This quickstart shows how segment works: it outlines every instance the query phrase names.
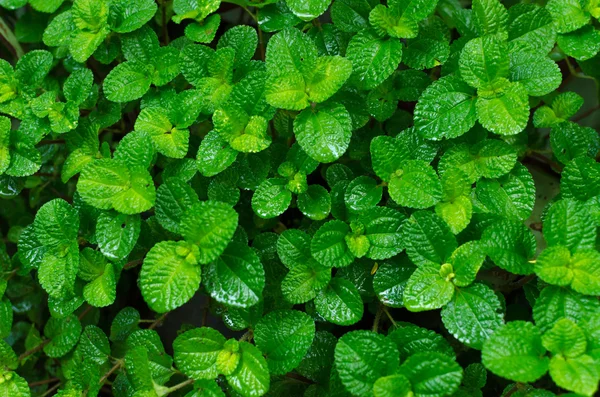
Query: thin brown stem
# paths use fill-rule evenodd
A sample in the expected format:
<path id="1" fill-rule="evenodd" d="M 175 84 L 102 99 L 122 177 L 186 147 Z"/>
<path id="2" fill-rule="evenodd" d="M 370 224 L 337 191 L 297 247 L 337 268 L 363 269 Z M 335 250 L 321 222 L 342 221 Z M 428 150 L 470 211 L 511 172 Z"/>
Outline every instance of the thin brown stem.
<path id="1" fill-rule="evenodd" d="M 150 325 L 148 329 L 154 329 L 161 325 L 162 323 L 169 313 L 168 311 L 167 313 L 165 313 L 158 318 Z"/>
<path id="2" fill-rule="evenodd" d="M 78 317 L 79 320 L 81 320 L 94 308 L 90 305 L 88 305 L 85 310 L 80 313 Z"/>
<path id="3" fill-rule="evenodd" d="M 375 316 L 374 325 L 373 323 L 372 331 L 376 333 L 378 332 L 379 325 L 383 312 L 383 305 L 380 305 Z"/>
<path id="4" fill-rule="evenodd" d="M 116 371 L 123 365 L 124 361 L 122 360 L 118 360 L 110 370 L 100 379 L 99 384 L 104 384 L 105 381 Z"/>
<path id="5" fill-rule="evenodd" d="M 171 393 L 187 386 L 194 383 L 194 379 L 189 379 L 187 380 L 167 389 L 165 394 L 169 394 Z"/>
<path id="6" fill-rule="evenodd" d="M 39 381 L 28 383 L 28 386 L 31 388 L 56 382 L 56 381 L 60 381 L 60 379 L 56 377 L 52 378 L 51 378 Z"/>
<path id="7" fill-rule="evenodd" d="M 35 347 L 27 351 L 26 351 L 18 357 L 18 362 L 23 361 L 23 360 L 31 355 L 36 353 L 43 349 L 45 345 L 47 345 L 50 341 L 50 339 L 47 339 Z"/>
<path id="8" fill-rule="evenodd" d="M 573 122 L 577 122 L 588 117 L 589 116 L 600 109 L 600 104 L 597 105 L 589 109 L 578 116 L 573 118 Z"/>
<path id="9" fill-rule="evenodd" d="M 49 389 L 43 394 L 39 397 L 44 397 L 49 396 L 57 389 L 60 387 L 61 383 L 60 382 L 58 383 Z"/>

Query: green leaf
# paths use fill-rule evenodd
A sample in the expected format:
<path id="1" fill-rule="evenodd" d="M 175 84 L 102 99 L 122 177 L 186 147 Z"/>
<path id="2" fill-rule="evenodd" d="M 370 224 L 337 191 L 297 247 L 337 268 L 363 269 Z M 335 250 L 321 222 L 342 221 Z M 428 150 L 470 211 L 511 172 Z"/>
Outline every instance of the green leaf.
<path id="1" fill-rule="evenodd" d="M 153 17 L 157 9 L 156 3 L 151 0 L 136 0 L 132 1 L 122 0 L 119 0 L 110 2 L 110 10 L 108 18 L 108 22 L 111 26 L 111 30 L 112 30 L 118 33 L 126 33 L 134 31 L 141 27 Z"/>
<path id="2" fill-rule="evenodd" d="M 577 30 L 569 33 L 559 35 L 557 39 L 557 43 L 563 52 L 569 56 L 581 61 L 587 60 L 594 57 L 600 50 L 600 33 L 594 29 L 592 25 L 587 25 Z"/>
<path id="3" fill-rule="evenodd" d="M 269 368 L 267 363 L 260 350 L 247 342 L 240 342 L 240 352 L 241 354 L 240 363 L 237 368 L 232 374 L 227 376 L 227 380 L 230 386 L 236 391 L 246 397 L 258 397 L 264 395 L 268 390 L 270 385 Z"/>
<path id="4" fill-rule="evenodd" d="M 112 198 L 112 204 L 115 210 L 125 214 L 137 214 L 148 210 L 154 206 L 156 194 L 154 183 L 150 174 L 145 168 L 137 166 L 129 168 L 130 172 L 130 177 L 128 185 L 128 189 L 121 192 Z"/>
<path id="5" fill-rule="evenodd" d="M 15 66 L 15 76 L 21 85 L 29 88 L 30 89 L 38 88 L 39 86 L 51 70 L 53 61 L 54 58 L 50 52 L 43 50 L 35 50 L 30 51 L 19 59 Z"/>
<path id="6" fill-rule="evenodd" d="M 594 224 L 589 222 L 589 218 L 588 212 L 584 205 L 576 201 L 563 199 L 556 202 L 549 208 L 543 220 L 544 233 L 544 237 L 549 246 L 561 245 L 566 247 L 573 253 L 580 250 L 595 249 L 596 232 Z"/>
<path id="7" fill-rule="evenodd" d="M 369 14 L 372 8 L 372 7 L 368 0 L 342 0 L 333 2 L 331 9 L 331 17 L 335 25 L 341 30 L 345 32 L 357 32 L 369 27 Z"/>
<path id="8" fill-rule="evenodd" d="M 81 335 L 81 339 L 78 348 L 86 358 L 88 358 L 98 364 L 101 365 L 107 362 L 110 354 L 110 348 L 108 339 L 102 330 L 96 326 L 92 325 L 87 325 Z"/>
<path id="9" fill-rule="evenodd" d="M 36 238 L 46 247 L 58 250 L 65 250 L 69 248 L 74 240 L 76 240 L 79 227 L 79 218 L 77 210 L 70 205 L 63 199 L 54 199 L 43 205 L 37 212 L 34 222 L 34 226 Z"/>
<path id="10" fill-rule="evenodd" d="M 474 281 L 479 270 L 482 266 L 485 259 L 485 254 L 481 245 L 478 241 L 469 241 L 456 249 L 450 258 L 449 262 L 452 266 L 454 275 L 453 282 L 456 286 L 463 287 L 470 285 Z"/>
<path id="11" fill-rule="evenodd" d="M 300 30 L 292 28 L 286 28 L 272 37 L 267 45 L 266 58 L 266 63 L 267 69 L 272 76 L 279 76 L 283 74 L 298 74 L 302 77 L 309 76 L 316 66 L 317 62 L 317 49 L 313 42 L 304 34 Z"/>
<path id="12" fill-rule="evenodd" d="M 556 29 L 553 21 L 552 16 L 548 10 L 536 4 L 528 4 L 522 3 L 511 6 L 508 11 L 509 15 L 508 22 L 508 38 L 509 42 L 518 43 L 526 46 L 535 51 L 546 54 L 554 47 L 556 39 Z"/>
<path id="13" fill-rule="evenodd" d="M 335 220 L 326 223 L 319 228 L 315 234 L 311 242 L 311 254 L 321 265 L 328 267 L 346 267 L 354 261 L 354 257 L 349 249 L 345 239 L 350 230 L 348 225 L 341 221 Z"/>
<path id="14" fill-rule="evenodd" d="M 480 37 L 481 36 L 506 32 L 506 26 L 508 18 L 508 14 L 505 8 L 499 0 L 475 0 L 472 4 L 472 17 L 474 27 Z"/>
<path id="15" fill-rule="evenodd" d="M 227 340 L 216 329 L 206 327 L 194 328 L 179 335 L 173 343 L 173 356 L 178 369 L 188 376 L 194 379 L 214 379 L 218 374 L 216 364 L 218 354 Z"/>
<path id="16" fill-rule="evenodd" d="M 574 0 L 551 0 L 547 3 L 546 8 L 550 13 L 555 22 L 557 33 L 567 33 L 575 30 L 585 25 L 589 22 L 590 16 L 583 8 L 582 4 L 578 1 Z"/>
<path id="17" fill-rule="evenodd" d="M 392 340 L 396 345 L 399 351 L 402 361 L 415 354 L 426 352 L 434 352 L 441 353 L 451 358 L 455 358 L 455 353 L 453 349 L 445 338 L 433 331 L 407 323 L 399 324 L 399 326 L 389 333 L 388 338 Z"/>
<path id="18" fill-rule="evenodd" d="M 104 307 L 113 303 L 116 298 L 116 291 L 117 279 L 113 263 L 107 263 L 106 258 L 99 252 L 86 247 L 81 252 L 79 256 L 79 267 L 77 276 L 88 283 L 83 290 L 83 297 L 87 300 L 90 305 L 97 307 Z"/>
<path id="19" fill-rule="evenodd" d="M 404 300 L 403 296 L 407 281 L 415 270 L 415 267 L 404 255 L 399 263 L 387 262 L 379 266 L 373 278 L 373 288 L 380 302 L 390 307 L 404 307 Z"/>
<path id="20" fill-rule="evenodd" d="M 205 137 L 199 147 L 197 155 L 197 163 L 199 171 L 206 177 L 210 177 L 218 174 L 230 166 L 236 159 L 238 152 L 230 147 L 224 139 L 215 131 L 210 131 Z"/>
<path id="21" fill-rule="evenodd" d="M 63 88 L 63 92 L 66 99 L 74 102 L 78 105 L 82 104 L 88 97 L 93 84 L 93 74 L 88 68 L 84 68 L 82 69 L 74 70 L 65 81 Z"/>
<path id="22" fill-rule="evenodd" d="M 362 176 L 351 181 L 347 187 L 345 193 L 345 201 L 348 208 L 351 212 L 360 213 L 376 206 L 381 201 L 382 195 L 382 186 L 377 186 L 377 182 L 373 179 L 366 176 Z"/>
<path id="23" fill-rule="evenodd" d="M 307 79 L 306 88 L 306 92 L 311 102 L 321 103 L 328 99 L 339 90 L 350 76 L 352 72 L 352 64 L 348 59 L 337 56 L 324 56 L 317 59 L 315 69 L 311 71 L 310 78 Z"/>
<path id="24" fill-rule="evenodd" d="M 595 394 L 598 388 L 598 381 L 600 374 L 593 358 L 587 355 L 583 355 L 576 358 L 567 358 L 559 355 L 553 357 L 550 363 L 550 374 L 553 380 L 558 386 L 581 395 L 590 396 Z"/>
<path id="25" fill-rule="evenodd" d="M 127 61 L 116 66 L 106 77 L 103 84 L 104 91 L 108 99 L 114 102 L 128 102 L 142 97 L 149 89 L 152 81 L 152 77 L 154 73 L 154 67 L 148 64 L 136 61 Z"/>
<path id="26" fill-rule="evenodd" d="M 577 293 L 569 288 L 563 288 L 555 286 L 547 286 L 542 289 L 539 296 L 535 302 L 533 309 L 533 317 L 537 326 L 542 332 L 546 332 L 553 327 L 556 322 L 562 318 L 567 318 L 572 320 L 576 323 L 589 316 L 600 311 L 600 303 L 597 299 Z"/>
<path id="27" fill-rule="evenodd" d="M 373 394 L 373 387 L 378 378 L 394 374 L 398 368 L 399 360 L 396 347 L 390 340 L 386 339 L 383 335 L 363 330 L 348 332 L 339 339 L 335 349 L 335 364 L 341 381 L 348 391 L 356 396 L 369 396 Z"/>
<path id="28" fill-rule="evenodd" d="M 505 84 L 494 97 L 484 98 L 479 98 L 476 105 L 478 119 L 482 126 L 491 132 L 502 135 L 515 135 L 524 130 L 529 118 L 529 112 L 528 93 L 525 87 L 521 84 L 517 82 Z"/>
<path id="29" fill-rule="evenodd" d="M 461 78 L 466 82 L 473 87 L 484 89 L 495 83 L 500 79 L 508 77 L 509 66 L 508 47 L 503 34 L 495 34 L 493 35 L 488 35 L 470 40 L 464 47 L 460 54 L 459 65 Z"/>
<path id="30" fill-rule="evenodd" d="M 70 246 L 66 246 L 59 252 L 57 247 L 45 253 L 38 269 L 38 277 L 41 285 L 52 298 L 63 298 L 72 294 L 75 287 L 75 280 L 79 263 L 79 254 L 76 243 L 74 241 Z"/>
<path id="31" fill-rule="evenodd" d="M 494 223 L 485 229 L 481 238 L 484 251 L 496 265 L 512 273 L 525 275 L 533 273 L 533 265 L 532 261 L 536 252 L 536 240 L 531 230 L 519 222 L 507 220 L 501 220 Z"/>
<path id="32" fill-rule="evenodd" d="M 331 103 L 316 109 L 306 109 L 299 114 L 294 121 L 294 131 L 297 140 L 302 149 L 313 159 L 323 163 L 333 162 L 343 155 L 349 145 L 352 132 L 352 121 L 348 112 L 344 106 L 336 103 Z"/>
<path id="33" fill-rule="evenodd" d="M 556 115 L 559 117 L 555 122 L 559 124 L 554 124 L 554 120 L 550 125 L 543 123 L 547 126 L 553 126 L 550 135 L 550 143 L 553 153 L 559 161 L 565 164 L 578 157 L 583 156 L 593 157 L 600 146 L 600 142 L 596 131 L 589 127 L 583 127 L 573 122 L 560 122 L 570 117 L 577 112 L 580 105 L 568 110 L 564 109 Z"/>
<path id="34" fill-rule="evenodd" d="M 311 259 L 310 252 L 310 244 L 311 240 L 309 235 L 302 231 L 297 229 L 287 229 L 281 233 L 277 241 L 277 252 L 280 259 L 289 270 L 299 265 L 306 264 Z"/>
<path id="35" fill-rule="evenodd" d="M 107 212 L 100 215 L 96 226 L 96 238 L 101 252 L 107 257 L 111 259 L 124 259 L 131 253 L 138 239 L 140 232 L 140 219 L 139 215 L 130 215 L 120 214 L 113 212 Z"/>
<path id="36" fill-rule="evenodd" d="M 513 82 L 518 82 L 524 87 L 529 95 L 534 96 L 542 96 L 550 93 L 558 88 L 562 81 L 562 75 L 558 66 L 555 62 L 545 55 L 530 49 L 522 50 L 512 48 L 509 54 L 510 61 L 509 74 L 509 79 Z"/>
<path id="37" fill-rule="evenodd" d="M 519 163 L 511 172 L 497 179 L 483 179 L 478 182 L 475 190 L 475 194 L 477 201 L 475 205 L 479 207 L 480 212 L 486 212 L 492 214 L 499 215 L 514 220 L 523 220 L 530 216 L 535 202 L 535 187 L 533 178 L 526 167 Z"/>
<path id="38" fill-rule="evenodd" d="M 540 332 L 533 324 L 522 321 L 514 321 L 508 323 L 500 328 L 484 343 L 482 351 L 482 363 L 495 374 L 514 381 L 523 382 L 534 382 L 547 372 L 550 360 L 544 356 L 546 350 L 542 345 L 542 340 Z"/>
<path id="39" fill-rule="evenodd" d="M 364 305 L 357 288 L 349 281 L 339 277 L 334 277 L 327 287 L 319 293 L 315 299 L 315 306 L 318 313 L 329 322 L 339 325 L 350 325 L 356 323 L 363 317 Z"/>
<path id="40" fill-rule="evenodd" d="M 600 252 L 593 250 L 581 250 L 572 255 L 567 247 L 557 245 L 545 249 L 539 256 L 535 264 L 535 273 L 543 280 L 550 284 L 562 286 L 570 286 L 576 291 L 585 295 L 600 295 Z"/>
<path id="41" fill-rule="evenodd" d="M 236 241 L 231 241 L 223 253 L 204 268 L 204 285 L 214 299 L 229 306 L 245 308 L 253 306 L 261 299 L 263 290 L 265 286 L 265 272 L 258 256 L 252 249 Z"/>
<path id="42" fill-rule="evenodd" d="M 264 180 L 256 190 L 252 198 L 252 208 L 255 213 L 262 218 L 269 219 L 282 214 L 289 206 L 291 202 L 292 196 L 291 192 L 287 188 L 287 181 L 280 178 L 273 178 Z"/>
<path id="43" fill-rule="evenodd" d="M 399 373 L 405 376 L 409 381 L 416 396 L 423 396 L 442 397 L 457 390 L 461 382 L 463 375 L 462 369 L 454 359 L 437 352 L 430 352 L 426 353 L 418 353 L 411 356 L 400 366 Z"/>
<path id="44" fill-rule="evenodd" d="M 281 289 L 284 299 L 293 304 L 298 304 L 307 302 L 315 298 L 318 292 L 328 285 L 331 279 L 331 268 L 326 266 L 321 265 L 310 257 L 306 262 L 298 263 L 291 268 L 289 272 L 284 278 L 281 283 Z"/>
<path id="45" fill-rule="evenodd" d="M 556 323 L 551 330 L 545 333 L 542 338 L 542 341 L 545 348 L 555 355 L 559 354 L 568 357 L 575 357 L 579 356 L 585 352 L 587 347 L 586 336 L 582 329 L 577 326 L 573 321 L 563 318 Z"/>
<path id="46" fill-rule="evenodd" d="M 44 334 L 50 341 L 44 346 L 43 350 L 49 357 L 58 358 L 63 356 L 73 349 L 79 340 L 82 329 L 79 319 L 74 315 L 71 315 L 65 318 L 61 319 L 53 317 L 49 319 L 44 328 Z"/>
<path id="47" fill-rule="evenodd" d="M 180 233 L 180 225 L 182 221 L 184 213 L 196 203 L 198 202 L 198 196 L 191 186 L 178 177 L 172 177 L 167 179 L 157 190 L 156 208 L 155 209 L 156 217 L 160 224 L 166 229 L 175 233 Z"/>
<path id="48" fill-rule="evenodd" d="M 223 253 L 236 230 L 238 223 L 238 213 L 225 203 L 210 200 L 196 203 L 183 212 L 180 226 L 180 232 L 187 241 L 197 246 L 199 250 L 199 255 L 195 257 L 199 263 L 206 264 L 214 260 Z"/>
<path id="49" fill-rule="evenodd" d="M 328 191 L 323 187 L 319 185 L 310 185 L 307 190 L 307 191 L 298 195 L 297 202 L 298 207 L 302 213 L 310 219 L 318 221 L 327 218 L 331 209 L 331 199 Z"/>
<path id="50" fill-rule="evenodd" d="M 415 127 L 421 136 L 427 139 L 440 140 L 444 138 L 453 138 L 462 135 L 473 127 L 477 119 L 475 90 L 456 76 L 446 76 L 436 81 L 426 88 L 415 107 L 414 118 Z"/>
<path id="51" fill-rule="evenodd" d="M 458 340 L 471 348 L 481 349 L 486 341 L 497 329 L 503 325 L 503 317 L 501 304 L 497 296 L 490 288 L 483 284 L 476 283 L 468 287 L 457 289 L 452 300 L 442 309 L 441 315 L 445 328 Z"/>
<path id="52" fill-rule="evenodd" d="M 318 17 L 324 13 L 328 8 L 331 0 L 288 0 L 286 3 L 292 12 L 301 19 L 305 21 L 310 21 Z"/>
<path id="53" fill-rule="evenodd" d="M 397 170 L 391 177 L 388 188 L 390 196 L 393 200 L 402 206 L 421 209 L 430 207 L 434 205 L 441 199 L 442 193 L 442 187 L 437 174 L 433 168 L 424 161 L 418 160 L 406 160 L 401 169 Z"/>
<path id="54" fill-rule="evenodd" d="M 441 218 L 429 211 L 419 211 L 412 214 L 405 224 L 403 231 L 403 240 L 406 245 L 406 251 L 411 261 L 417 266 L 440 265 L 448 262 L 452 254 L 457 247 L 456 239 L 450 229 Z"/>
<path id="55" fill-rule="evenodd" d="M 77 62 L 86 62 L 95 52 L 107 37 L 110 32 L 108 26 L 104 25 L 99 31 L 89 31 L 75 30 L 68 44 L 70 53 Z M 75 17 L 73 20 L 76 21 Z"/>
<path id="56" fill-rule="evenodd" d="M 399 374 L 395 374 L 379 378 L 374 384 L 373 389 L 373 393 L 375 397 L 409 397 L 412 392 L 410 383 L 408 379 L 404 376 Z"/>
<path id="57" fill-rule="evenodd" d="M 446 305 L 452 298 L 454 294 L 454 286 L 448 277 L 444 277 L 439 265 L 428 264 L 423 266 L 418 267 L 410 277 L 405 288 L 403 297 L 405 306 L 409 311 L 416 312 L 438 309 Z"/>
<path id="58" fill-rule="evenodd" d="M 186 154 L 188 150 L 189 132 L 185 127 L 179 128 L 171 123 L 171 118 L 166 109 L 158 107 L 144 108 L 140 113 L 135 123 L 135 131 L 147 133 L 151 138 L 157 150 L 166 156 L 174 158 L 183 158 Z"/>
<path id="59" fill-rule="evenodd" d="M 313 320 L 305 313 L 294 310 L 277 310 L 271 312 L 265 316 L 258 322 L 254 331 L 255 344 L 266 357 L 269 367 L 269 371 L 273 374 L 284 374 L 291 371 L 296 368 L 309 349 L 315 336 L 315 325 Z"/>
<path id="60" fill-rule="evenodd" d="M 359 221 L 364 229 L 365 236 L 369 243 L 369 248 L 365 255 L 371 259 L 378 260 L 390 258 L 399 253 L 404 247 L 401 230 L 405 218 L 401 213 L 390 208 L 377 206 L 364 212 Z"/>
<path id="61" fill-rule="evenodd" d="M 392 38 L 381 38 L 367 30 L 360 32 L 353 37 L 348 45 L 347 52 L 347 57 L 352 63 L 352 72 L 351 81 L 364 89 L 371 89 L 377 86 L 387 79 L 397 68 L 402 58 L 402 46 L 399 40 Z"/>
<path id="62" fill-rule="evenodd" d="M 198 261 L 200 254 L 198 247 L 190 243 L 184 242 L 164 241 L 154 245 L 145 257 L 140 274 L 139 285 L 144 299 L 151 309 L 160 313 L 168 312 L 184 304 L 193 296 L 200 286 L 201 273 Z"/>
<path id="63" fill-rule="evenodd" d="M 29 397 L 31 394 L 27 381 L 15 373 L 9 371 L 5 376 L 10 379 L 4 381 L 0 386 L 0 395 L 8 396 L 23 397 Z"/>

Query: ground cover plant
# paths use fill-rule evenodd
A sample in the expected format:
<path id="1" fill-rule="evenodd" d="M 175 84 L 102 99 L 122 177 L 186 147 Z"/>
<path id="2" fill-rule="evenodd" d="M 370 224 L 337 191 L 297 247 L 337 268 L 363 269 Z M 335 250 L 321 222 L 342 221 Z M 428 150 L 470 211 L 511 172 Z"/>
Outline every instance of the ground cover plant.
<path id="1" fill-rule="evenodd" d="M 598 0 L 501 1 L 489 0 L 227 0 L 0 0 L 0 397 L 53 396 L 184 397 L 365 397 L 594 396 L 600 380 L 600 255 L 596 236 L 600 221 L 600 167 L 595 160 L 600 148 L 597 125 L 600 36 Z"/>

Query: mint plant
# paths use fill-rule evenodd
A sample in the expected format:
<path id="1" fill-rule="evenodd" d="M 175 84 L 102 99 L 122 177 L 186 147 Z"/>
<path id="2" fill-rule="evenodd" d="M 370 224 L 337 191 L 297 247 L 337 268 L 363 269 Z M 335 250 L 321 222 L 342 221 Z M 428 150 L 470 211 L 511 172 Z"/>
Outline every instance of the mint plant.
<path id="1" fill-rule="evenodd" d="M 597 0 L 522 2 L 435 0 L 0 0 L 0 396 L 15 397 L 262 397 L 536 397 L 597 395 L 600 381 L 600 175 L 597 118 L 600 71 L 600 5 Z"/>

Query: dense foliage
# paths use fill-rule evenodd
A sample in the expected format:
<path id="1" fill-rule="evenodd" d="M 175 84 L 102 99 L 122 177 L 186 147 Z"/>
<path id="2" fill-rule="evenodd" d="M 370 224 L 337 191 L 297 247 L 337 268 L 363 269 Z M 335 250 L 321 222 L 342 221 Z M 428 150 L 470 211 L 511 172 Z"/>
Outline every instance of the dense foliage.
<path id="1" fill-rule="evenodd" d="M 555 0 L 531 2 L 481 0 L 315 0 L 0 0 L 0 258 L 0 396 L 235 397 L 283 396 L 328 397 L 510 397 L 594 396 L 600 379 L 600 261 L 596 232 L 600 223 L 600 138 L 589 122 L 598 108 L 597 85 L 600 74 L 599 0 Z"/>

